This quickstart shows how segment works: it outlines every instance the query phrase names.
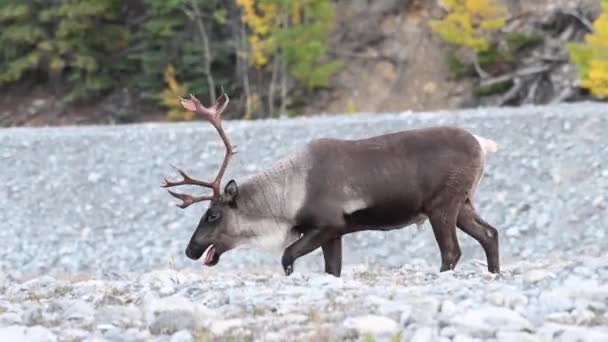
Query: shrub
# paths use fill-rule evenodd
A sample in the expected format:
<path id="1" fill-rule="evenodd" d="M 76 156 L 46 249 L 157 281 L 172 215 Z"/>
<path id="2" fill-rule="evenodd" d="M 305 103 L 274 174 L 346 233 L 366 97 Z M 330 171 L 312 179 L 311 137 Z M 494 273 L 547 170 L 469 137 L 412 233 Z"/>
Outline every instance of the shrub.
<path id="1" fill-rule="evenodd" d="M 28 73 L 40 73 L 55 79 L 59 77 L 66 79 L 70 86 L 67 101 L 77 100 L 101 92 L 110 88 L 119 65 L 105 62 L 115 53 L 127 48 L 130 42 L 131 34 L 121 22 L 119 16 L 121 1 L 117 0 L 57 0 L 42 5 L 40 1 L 32 0 L 21 1 L 13 0 L 0 1 L 0 59 L 4 66 L 0 72 L 0 85 L 19 81 Z"/>
<path id="2" fill-rule="evenodd" d="M 334 10 L 332 2 L 328 0 L 236 0 L 243 9 L 243 20 L 248 26 L 251 32 L 248 38 L 250 45 L 252 62 L 256 67 L 260 68 L 266 65 L 272 56 L 277 55 L 281 57 L 286 64 L 288 72 L 300 83 L 310 89 L 327 86 L 330 76 L 340 68 L 342 64 L 337 61 L 326 61 L 329 38 L 329 34 L 333 24 Z"/>
<path id="3" fill-rule="evenodd" d="M 167 87 L 162 91 L 161 96 L 162 102 L 168 109 L 167 116 L 169 120 L 176 121 L 186 120 L 191 121 L 194 117 L 194 113 L 184 109 L 180 102 L 180 97 L 187 97 L 187 91 L 175 78 L 175 69 L 170 63 L 166 68 L 164 74 L 164 79 Z"/>
<path id="4" fill-rule="evenodd" d="M 482 52 L 487 50 L 490 46 L 487 36 L 488 33 L 501 29 L 505 23 L 505 17 L 507 9 L 493 0 L 442 0 L 441 3 L 448 9 L 449 13 L 441 20 L 431 20 L 430 23 L 432 30 L 439 34 L 440 37 L 449 43 L 469 48 L 476 52 Z"/>
<path id="5" fill-rule="evenodd" d="M 583 43 L 568 43 L 566 47 L 574 64 L 577 66 L 580 83 L 580 87 L 588 89 L 593 97 L 602 98 L 608 97 L 608 0 L 602 0 L 602 6 L 603 10 L 599 17 L 593 23 L 594 32 L 586 35 Z"/>

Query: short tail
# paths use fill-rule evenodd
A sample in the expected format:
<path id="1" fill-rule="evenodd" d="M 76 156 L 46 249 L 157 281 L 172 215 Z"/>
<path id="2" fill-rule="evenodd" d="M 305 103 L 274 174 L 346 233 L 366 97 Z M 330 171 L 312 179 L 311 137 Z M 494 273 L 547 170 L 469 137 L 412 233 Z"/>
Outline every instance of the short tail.
<path id="1" fill-rule="evenodd" d="M 498 149 L 498 144 L 493 140 L 476 135 L 473 136 L 476 138 L 480 145 L 482 149 L 483 154 L 485 155 L 488 153 L 493 153 L 497 151 Z"/>

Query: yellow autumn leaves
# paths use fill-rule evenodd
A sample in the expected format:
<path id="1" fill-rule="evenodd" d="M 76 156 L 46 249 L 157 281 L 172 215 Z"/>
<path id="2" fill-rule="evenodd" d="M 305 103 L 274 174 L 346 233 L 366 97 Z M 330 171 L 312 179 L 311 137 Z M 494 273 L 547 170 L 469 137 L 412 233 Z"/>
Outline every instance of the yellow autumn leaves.
<path id="1" fill-rule="evenodd" d="M 256 66 L 264 66 L 268 62 L 269 56 L 268 52 L 271 48 L 272 38 L 270 37 L 271 31 L 274 26 L 274 21 L 277 19 L 278 9 L 276 5 L 271 3 L 256 2 L 255 0 L 236 0 L 237 4 L 243 8 L 243 19 L 248 25 L 252 31 L 248 38 L 249 43 L 251 50 L 251 55 L 253 62 Z"/>
<path id="2" fill-rule="evenodd" d="M 600 98 L 608 98 L 608 92 L 608 0 L 602 0 L 602 5 L 603 11 L 593 24 L 593 33 L 587 34 L 583 43 L 571 43 L 567 45 L 572 61 L 577 65 L 580 79 L 580 87 L 588 89 L 593 96 Z"/>
<path id="3" fill-rule="evenodd" d="M 187 97 L 186 90 L 183 86 L 179 84 L 175 77 L 175 69 L 170 63 L 164 71 L 164 80 L 166 84 L 166 88 L 162 91 L 161 96 L 162 103 L 168 108 L 167 116 L 169 120 L 186 120 L 191 121 L 194 117 L 194 113 L 186 110 L 181 106 L 180 97 Z"/>
<path id="4" fill-rule="evenodd" d="M 507 12 L 507 9 L 496 1 L 490 0 L 442 0 L 441 3 L 448 9 L 449 13 L 441 20 L 430 20 L 430 27 L 444 40 L 455 45 L 467 47 L 477 52 L 483 52 L 487 50 L 490 45 L 486 36 L 488 32 L 500 29 L 504 26 Z"/>

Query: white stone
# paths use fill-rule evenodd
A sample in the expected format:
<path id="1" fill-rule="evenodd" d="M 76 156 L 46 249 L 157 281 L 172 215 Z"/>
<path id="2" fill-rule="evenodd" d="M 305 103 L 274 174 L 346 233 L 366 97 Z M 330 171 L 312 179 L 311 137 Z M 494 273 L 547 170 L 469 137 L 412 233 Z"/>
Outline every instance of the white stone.
<path id="1" fill-rule="evenodd" d="M 26 337 L 26 327 L 13 325 L 14 326 L 0 327 L 0 341 L 25 341 Z"/>
<path id="2" fill-rule="evenodd" d="M 172 335 L 170 341 L 171 342 L 190 342 L 194 341 L 192 334 L 189 331 L 185 330 L 180 330 Z"/>
<path id="3" fill-rule="evenodd" d="M 555 274 L 551 272 L 544 270 L 539 269 L 535 269 L 527 272 L 524 276 L 524 280 L 529 283 L 535 283 L 543 280 L 547 278 L 555 278 Z"/>
<path id="4" fill-rule="evenodd" d="M 439 300 L 433 297 L 426 297 L 422 298 L 416 299 L 410 303 L 413 309 L 412 316 L 413 320 L 420 323 L 424 323 L 434 321 L 437 314 L 439 310 L 440 304 Z"/>
<path id="5" fill-rule="evenodd" d="M 140 309 L 134 305 L 130 304 L 125 306 L 119 305 L 109 305 L 98 309 L 95 317 L 96 321 L 101 322 L 108 323 L 125 328 L 138 327 L 142 325 L 142 321 L 143 315 Z"/>
<path id="6" fill-rule="evenodd" d="M 499 331 L 496 336 L 498 342 L 543 342 L 543 340 L 536 336 L 529 333 L 521 332 L 515 332 Z"/>
<path id="7" fill-rule="evenodd" d="M 0 327 L 0 341 L 17 341 L 40 342 L 53 342 L 57 341 L 57 337 L 51 331 L 44 327 L 40 326 L 27 327 L 23 326 L 17 326 L 13 325 L 13 326 L 4 327 Z"/>
<path id="8" fill-rule="evenodd" d="M 542 292 L 539 297 L 539 303 L 544 313 L 550 313 L 554 312 L 567 311 L 571 310 L 574 306 L 574 302 L 570 299 L 568 290 L 560 289 L 555 290 Z"/>
<path id="9" fill-rule="evenodd" d="M 557 312 L 546 315 L 544 318 L 547 321 L 564 324 L 573 324 L 575 320 L 570 313 L 566 312 Z"/>
<path id="10" fill-rule="evenodd" d="M 441 313 L 445 316 L 451 316 L 455 314 L 457 310 L 457 306 L 450 300 L 446 300 L 442 302 L 441 307 Z"/>
<path id="11" fill-rule="evenodd" d="M 210 329 L 209 329 L 212 334 L 216 336 L 220 336 L 222 335 L 231 329 L 243 325 L 243 320 L 241 319 L 230 319 L 226 320 L 222 320 L 214 321 L 211 324 Z"/>
<path id="12" fill-rule="evenodd" d="M 27 328 L 26 333 L 26 341 L 31 342 L 53 342 L 57 341 L 57 336 L 48 329 L 44 327 L 40 326 L 35 326 Z"/>
<path id="13" fill-rule="evenodd" d="M 453 337 L 452 342 L 481 342 L 482 340 L 477 338 L 469 337 L 471 336 L 461 335 L 457 335 Z"/>
<path id="14" fill-rule="evenodd" d="M 505 331 L 519 331 L 532 328 L 531 323 L 525 318 L 515 311 L 501 307 L 483 307 L 485 308 L 474 309 L 463 314 L 454 317 L 451 322 L 461 332 L 466 332 L 470 335 L 476 337 L 488 337 L 494 331 L 499 329 Z"/>
<path id="15" fill-rule="evenodd" d="M 401 326 L 404 326 L 410 323 L 412 319 L 413 310 L 412 309 L 410 306 L 403 306 L 402 309 L 399 322 Z"/>
<path id="16" fill-rule="evenodd" d="M 455 336 L 458 332 L 456 328 L 452 326 L 447 326 L 440 330 L 440 335 L 443 336 L 451 338 Z"/>
<path id="17" fill-rule="evenodd" d="M 569 327 L 564 327 L 564 330 L 556 341 L 561 342 L 599 342 L 608 341 L 608 331 L 604 329 L 603 331 L 598 330 L 594 329 L 590 329 L 587 327 L 571 327 L 567 326 Z"/>
<path id="18" fill-rule="evenodd" d="M 83 324 L 87 324 L 93 322 L 95 315 L 95 311 L 92 305 L 84 301 L 80 300 L 71 300 L 71 301 L 62 302 L 62 306 L 64 314 L 63 318 L 67 321 L 77 322 Z"/>
<path id="19" fill-rule="evenodd" d="M 399 329 L 398 323 L 387 317 L 375 315 L 363 315 L 365 316 L 351 317 L 347 318 L 343 323 L 344 327 L 358 331 L 361 334 L 384 335 L 393 335 L 397 333 Z"/>
<path id="20" fill-rule="evenodd" d="M 409 341 L 412 342 L 432 342 L 436 340 L 438 338 L 436 329 L 431 328 L 431 327 L 426 326 L 417 329 Z"/>

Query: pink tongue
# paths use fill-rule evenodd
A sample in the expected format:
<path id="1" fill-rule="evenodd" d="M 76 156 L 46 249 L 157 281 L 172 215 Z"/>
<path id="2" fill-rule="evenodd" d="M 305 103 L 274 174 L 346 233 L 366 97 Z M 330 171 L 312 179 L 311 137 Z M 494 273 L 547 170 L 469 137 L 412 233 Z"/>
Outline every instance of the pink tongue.
<path id="1" fill-rule="evenodd" d="M 206 265 L 210 264 L 213 259 L 215 252 L 215 248 L 216 247 L 212 246 L 207 253 L 206 257 L 205 255 L 204 264 Z"/>

